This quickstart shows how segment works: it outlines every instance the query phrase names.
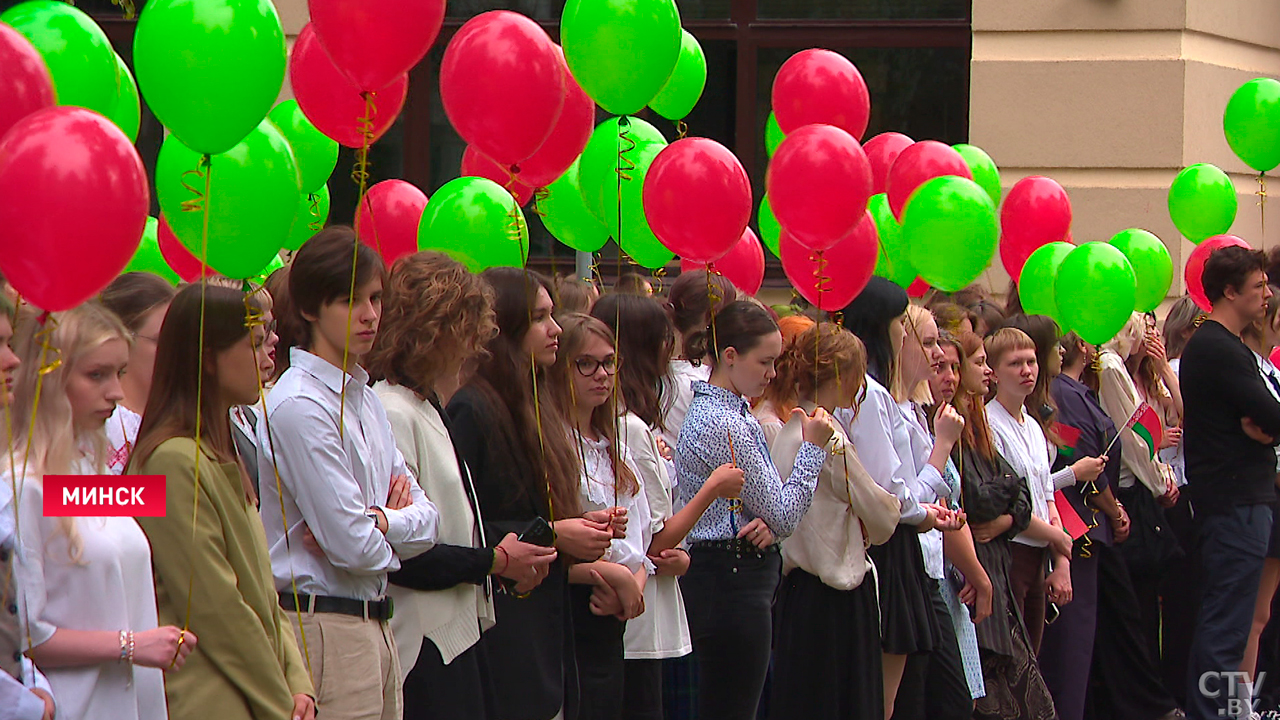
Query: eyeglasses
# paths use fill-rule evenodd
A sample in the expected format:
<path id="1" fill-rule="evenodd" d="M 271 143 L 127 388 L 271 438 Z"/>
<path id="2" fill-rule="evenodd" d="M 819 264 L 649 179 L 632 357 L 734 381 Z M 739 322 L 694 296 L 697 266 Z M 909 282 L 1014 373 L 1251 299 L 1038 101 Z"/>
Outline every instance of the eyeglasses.
<path id="1" fill-rule="evenodd" d="M 585 377 L 593 377 L 601 367 L 607 375 L 612 376 L 616 374 L 618 370 L 618 361 L 616 356 L 610 356 L 603 360 L 598 360 L 594 358 L 584 356 L 575 360 L 575 365 L 578 372 Z"/>

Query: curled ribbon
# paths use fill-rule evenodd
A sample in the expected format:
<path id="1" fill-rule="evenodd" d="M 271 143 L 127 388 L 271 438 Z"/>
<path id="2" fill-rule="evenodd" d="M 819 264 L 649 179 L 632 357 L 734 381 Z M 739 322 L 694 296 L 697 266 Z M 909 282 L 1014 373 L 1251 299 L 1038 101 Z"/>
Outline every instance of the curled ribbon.
<path id="1" fill-rule="evenodd" d="M 357 150 L 355 163 L 351 175 L 352 179 L 361 189 L 360 196 L 364 196 L 364 189 L 369 179 L 368 150 L 373 141 L 373 132 L 375 111 L 374 100 L 374 93 L 370 92 L 361 93 L 365 103 L 365 113 L 356 121 L 363 139 L 362 146 Z"/>
<path id="2" fill-rule="evenodd" d="M 683 119 L 676 121 L 677 140 L 686 138 L 688 134 L 688 127 Z"/>
<path id="3" fill-rule="evenodd" d="M 309 229 L 317 232 L 323 228 L 323 220 L 320 216 L 319 197 L 316 193 L 310 193 L 308 197 L 310 203 L 309 208 L 312 216 L 312 220 L 308 224 Z"/>
<path id="4" fill-rule="evenodd" d="M 201 184 L 207 187 L 208 173 L 211 166 L 211 156 L 205 153 L 198 162 L 196 169 L 184 171 L 180 177 L 180 182 L 185 189 L 195 197 L 180 202 L 180 207 L 182 212 L 202 212 L 205 208 L 207 196 L 205 192 L 198 187 L 188 183 L 186 178 L 193 176 L 199 179 Z"/>
<path id="5" fill-rule="evenodd" d="M 652 269 L 651 273 L 653 290 L 653 295 L 658 295 L 664 292 L 664 281 L 667 276 L 666 266 L 660 266 L 660 267 Z"/>
<path id="6" fill-rule="evenodd" d="M 1256 179 L 1258 183 L 1259 187 L 1255 194 L 1259 197 L 1257 204 L 1260 210 L 1260 233 L 1263 237 L 1263 243 L 1265 247 L 1265 202 L 1267 198 L 1266 178 L 1264 173 L 1259 173 Z"/>

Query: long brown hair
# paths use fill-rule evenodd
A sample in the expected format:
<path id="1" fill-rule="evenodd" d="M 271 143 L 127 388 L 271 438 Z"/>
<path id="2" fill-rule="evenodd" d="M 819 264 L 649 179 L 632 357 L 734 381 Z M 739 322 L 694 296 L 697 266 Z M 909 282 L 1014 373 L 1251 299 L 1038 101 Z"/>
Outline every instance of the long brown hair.
<path id="1" fill-rule="evenodd" d="M 618 389 L 627 411 L 633 413 L 648 425 L 663 430 L 663 378 L 667 370 L 674 346 L 674 328 L 659 302 L 649 297 L 623 294 L 609 294 L 599 298 L 590 315 L 605 323 L 615 334 L 617 352 L 622 362 L 617 377 Z"/>
<path id="2" fill-rule="evenodd" d="M 985 458 L 991 461 L 995 456 L 995 450 L 985 409 L 985 397 L 966 391 L 963 380 L 959 383 L 953 405 L 966 421 L 962 433 L 962 444 L 975 449 Z M 983 340 L 974 332 L 962 332 L 958 338 L 960 349 L 960 362 L 962 367 L 984 347 Z"/>
<path id="3" fill-rule="evenodd" d="M 502 426 L 492 428 L 495 433 L 505 434 L 512 446 L 522 450 L 530 462 L 530 472 L 522 474 L 524 489 L 538 505 L 556 518 L 581 516 L 578 488 L 579 468 L 575 450 L 569 436 L 561 430 L 566 424 L 555 404 L 546 400 L 546 370 L 530 367 L 531 359 L 522 348 L 525 336 L 531 327 L 532 311 L 539 287 L 554 297 L 552 282 L 538 273 L 517 268 L 495 267 L 486 270 L 480 275 L 493 290 L 495 317 L 499 331 L 487 346 L 488 353 L 467 385 L 478 391 L 486 400 Z M 539 401 L 535 406 L 535 376 Z"/>
<path id="4" fill-rule="evenodd" d="M 221 394 L 215 363 L 216 356 L 243 340 L 250 332 L 245 295 L 240 291 L 210 283 L 194 283 L 181 289 L 173 299 L 160 332 L 152 387 L 128 466 L 131 471 L 140 467 L 163 442 L 174 437 L 194 438 L 198 407 L 201 429 L 200 445 L 219 462 L 235 462 L 237 457 L 231 434 L 229 416 L 220 400 Z M 204 309 L 204 356 L 198 354 L 201 322 L 202 284 Z M 259 301 L 251 297 L 249 304 L 260 311 Z"/>
<path id="5" fill-rule="evenodd" d="M 550 370 L 548 380 L 552 398 L 569 428 L 582 432 L 570 418 L 576 418 L 576 400 L 573 389 L 573 374 L 577 373 L 576 361 L 592 335 L 604 340 L 611 346 L 616 348 L 613 332 L 599 319 L 580 313 L 571 313 L 560 317 L 562 331 L 556 363 Z M 614 492 L 632 495 L 640 490 L 639 482 L 629 466 L 620 461 L 621 449 L 618 445 L 618 395 L 615 391 L 608 400 L 595 408 L 590 416 L 591 429 L 607 441 L 615 481 Z"/>

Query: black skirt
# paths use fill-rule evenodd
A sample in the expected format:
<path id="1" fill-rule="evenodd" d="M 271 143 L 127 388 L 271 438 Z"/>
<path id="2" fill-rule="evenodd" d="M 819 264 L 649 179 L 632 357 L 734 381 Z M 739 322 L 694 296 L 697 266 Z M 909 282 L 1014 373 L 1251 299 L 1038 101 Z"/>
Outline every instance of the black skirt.
<path id="1" fill-rule="evenodd" d="M 621 700 L 624 684 L 624 641 L 625 623 L 612 616 L 597 616 L 590 611 L 590 603 L 593 587 L 589 585 L 570 585 L 571 615 L 573 619 L 579 694 L 578 720 L 621 720 L 623 709 Z"/>
<path id="2" fill-rule="evenodd" d="M 882 545 L 869 547 L 868 554 L 876 565 L 880 595 L 882 648 L 884 653 L 894 655 L 906 655 L 932 651 L 940 634 L 927 585 L 918 530 L 913 526 L 900 524 L 891 538 Z"/>
<path id="3" fill-rule="evenodd" d="M 882 720 L 884 715 L 880 613 L 873 576 L 869 574 L 859 586 L 849 591 L 838 590 L 824 584 L 816 576 L 795 568 L 783 578 L 775 611 L 775 641 L 772 682 L 772 718 L 779 720 L 802 718 L 809 720 Z"/>

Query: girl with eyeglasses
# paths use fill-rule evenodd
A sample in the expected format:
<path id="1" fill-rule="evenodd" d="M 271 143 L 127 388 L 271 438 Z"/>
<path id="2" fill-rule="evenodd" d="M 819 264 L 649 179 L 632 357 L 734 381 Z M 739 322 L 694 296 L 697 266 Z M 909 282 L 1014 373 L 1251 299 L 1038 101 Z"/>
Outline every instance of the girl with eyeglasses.
<path id="1" fill-rule="evenodd" d="M 615 387 L 618 364 L 613 333 L 602 321 L 579 312 L 560 317 L 562 328 L 560 351 L 550 373 L 551 397 L 569 423 L 567 430 L 577 446 L 580 466 L 579 500 L 584 511 L 626 510 L 627 528 L 615 534 L 604 555 L 598 560 L 570 567 L 571 599 L 580 692 L 579 719 L 592 720 L 621 717 L 622 709 L 618 694 L 624 679 L 624 623 L 644 612 L 644 588 L 655 567 L 646 555 L 651 536 L 648 501 L 640 485 L 628 448 L 619 442 Z"/>

